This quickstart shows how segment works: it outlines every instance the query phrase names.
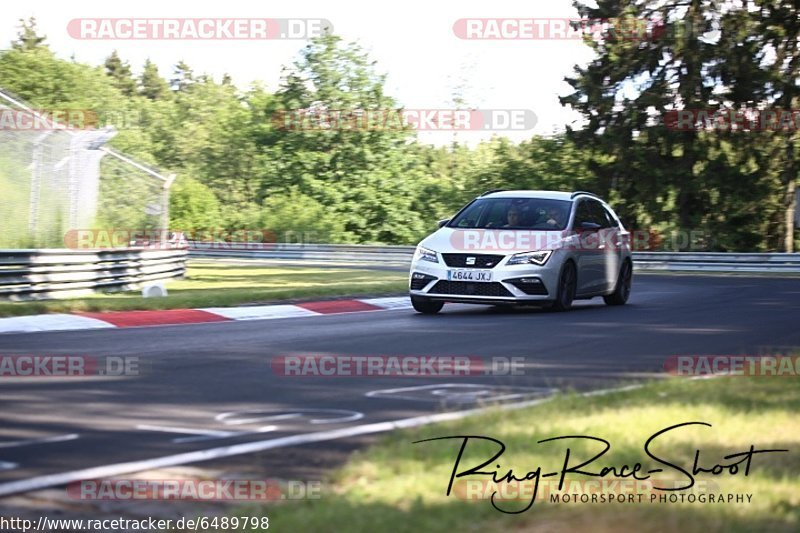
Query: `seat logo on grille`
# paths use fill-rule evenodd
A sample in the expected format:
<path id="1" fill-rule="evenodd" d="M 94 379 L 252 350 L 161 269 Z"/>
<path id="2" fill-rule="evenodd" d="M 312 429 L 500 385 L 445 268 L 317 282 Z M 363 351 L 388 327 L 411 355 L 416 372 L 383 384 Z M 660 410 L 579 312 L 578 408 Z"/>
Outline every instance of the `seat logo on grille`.
<path id="1" fill-rule="evenodd" d="M 468 265 L 475 265 L 476 258 L 474 257 L 467 257 L 465 262 L 467 266 Z"/>

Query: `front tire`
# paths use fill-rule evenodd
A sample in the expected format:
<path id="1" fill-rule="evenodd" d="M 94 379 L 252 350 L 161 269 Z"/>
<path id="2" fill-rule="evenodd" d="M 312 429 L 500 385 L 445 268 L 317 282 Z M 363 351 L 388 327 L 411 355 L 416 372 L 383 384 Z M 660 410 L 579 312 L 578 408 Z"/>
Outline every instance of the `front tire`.
<path id="1" fill-rule="evenodd" d="M 630 294 L 632 282 L 632 265 L 630 261 L 625 261 L 621 270 L 613 293 L 603 297 L 606 304 L 609 305 L 622 305 L 626 304 Z"/>
<path id="2" fill-rule="evenodd" d="M 423 297 L 414 296 L 410 296 L 411 302 L 414 309 L 418 312 L 424 314 L 436 314 L 443 308 L 444 302 L 431 300 Z"/>
<path id="3" fill-rule="evenodd" d="M 568 261 L 562 268 L 561 274 L 559 280 L 558 290 L 556 299 L 551 308 L 553 311 L 565 311 L 571 308 L 577 289 L 577 273 L 575 265 L 572 261 Z"/>

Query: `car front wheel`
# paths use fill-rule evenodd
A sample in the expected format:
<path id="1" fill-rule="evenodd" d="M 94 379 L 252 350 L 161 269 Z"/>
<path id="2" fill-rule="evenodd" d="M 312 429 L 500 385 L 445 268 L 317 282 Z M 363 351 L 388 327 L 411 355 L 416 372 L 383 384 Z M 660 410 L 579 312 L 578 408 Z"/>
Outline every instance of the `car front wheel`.
<path id="1" fill-rule="evenodd" d="M 568 261 L 562 269 L 559 281 L 557 296 L 555 301 L 551 308 L 556 311 L 565 311 L 571 308 L 577 289 L 577 273 L 574 263 Z"/>
<path id="2" fill-rule="evenodd" d="M 414 309 L 418 312 L 424 314 L 436 314 L 443 308 L 444 302 L 431 300 L 423 297 L 411 296 L 411 302 Z"/>

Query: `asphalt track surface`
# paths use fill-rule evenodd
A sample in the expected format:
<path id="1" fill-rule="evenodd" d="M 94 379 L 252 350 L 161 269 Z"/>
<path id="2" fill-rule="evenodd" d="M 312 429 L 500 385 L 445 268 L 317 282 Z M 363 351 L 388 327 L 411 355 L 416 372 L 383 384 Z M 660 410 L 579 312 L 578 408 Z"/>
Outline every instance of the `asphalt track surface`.
<path id="1" fill-rule="evenodd" d="M 479 306 L 447 304 L 439 316 L 421 316 L 408 309 L 272 320 L 139 328 L 0 335 L 0 354 L 46 354 L 139 357 L 140 376 L 115 377 L 3 378 L 0 383 L 0 489 L 47 475 L 306 434 L 468 408 L 502 397 L 509 402 L 542 397 L 549 390 L 592 390 L 620 386 L 664 376 L 664 362 L 671 355 L 763 354 L 780 347 L 800 347 L 800 280 L 792 278 L 651 276 L 637 276 L 629 305 L 609 308 L 600 299 L 578 302 L 571 313 L 554 313 L 534 309 L 508 310 Z M 294 377 L 278 375 L 270 365 L 274 357 L 298 354 L 458 356 L 524 358 L 523 375 L 473 375 L 465 377 Z M 348 437 L 334 441 L 284 447 L 261 452 L 265 465 L 307 461 L 310 455 L 361 440 Z"/>

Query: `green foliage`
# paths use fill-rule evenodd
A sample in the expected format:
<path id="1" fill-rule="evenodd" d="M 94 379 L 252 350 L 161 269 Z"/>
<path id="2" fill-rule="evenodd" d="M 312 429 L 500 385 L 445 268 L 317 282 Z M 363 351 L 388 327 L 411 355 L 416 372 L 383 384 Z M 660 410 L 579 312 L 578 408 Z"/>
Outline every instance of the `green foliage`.
<path id="1" fill-rule="evenodd" d="M 729 5 L 719 0 L 622 1 L 600 0 L 595 3 L 574 2 L 582 18 L 613 19 L 626 16 L 639 21 L 665 20 L 662 30 L 633 38 L 588 40 L 597 57 L 585 68 L 575 68 L 575 75 L 567 80 L 575 91 L 561 100 L 581 112 L 587 124 L 579 131 L 570 131 L 570 138 L 586 150 L 598 193 L 620 200 L 620 212 L 635 226 L 660 229 L 703 230 L 711 237 L 715 250 L 791 250 L 794 228 L 784 220 L 798 173 L 793 147 L 797 144 L 797 131 L 780 133 L 703 130 L 679 131 L 665 127 L 664 117 L 671 111 L 769 106 L 787 109 L 797 109 L 797 82 L 800 70 L 798 7 L 790 2 L 757 1 L 758 10 L 742 5 Z M 777 51 L 777 59 L 770 63 L 768 49 Z"/>
<path id="2" fill-rule="evenodd" d="M 119 57 L 115 49 L 110 57 L 107 58 L 104 64 L 106 70 L 106 74 L 111 77 L 116 88 L 127 97 L 132 97 L 136 91 L 136 82 L 132 74 L 130 66 L 127 62 L 123 62 Z"/>
<path id="3" fill-rule="evenodd" d="M 157 66 L 147 58 L 144 66 L 142 74 L 139 79 L 140 93 L 143 96 L 151 100 L 159 100 L 167 98 L 169 94 L 169 87 L 167 83 L 159 74 Z"/>
<path id="4" fill-rule="evenodd" d="M 323 205 L 312 198 L 293 190 L 289 194 L 272 196 L 264 200 L 262 214 L 260 219 L 261 228 L 272 233 L 277 242 L 306 242 L 333 243 L 342 242 L 344 226 L 340 219 Z"/>
<path id="5" fill-rule="evenodd" d="M 170 228 L 183 231 L 192 231 L 218 229 L 220 225 L 220 208 L 218 199 L 212 190 L 208 187 L 190 177 L 182 176 L 175 181 L 170 190 Z"/>
<path id="6" fill-rule="evenodd" d="M 597 57 L 567 80 L 575 91 L 561 100 L 584 114 L 584 128 L 515 144 L 501 136 L 470 147 L 458 144 L 436 147 L 419 143 L 413 131 L 402 129 L 289 129 L 280 118 L 294 111 L 310 109 L 343 112 L 398 109 L 402 105 L 385 92 L 385 75 L 360 47 L 330 34 L 313 40 L 302 50 L 274 93 L 257 84 L 240 92 L 227 74 L 219 83 L 180 60 L 165 79 L 149 59 L 138 76 L 115 51 L 98 67 L 60 59 L 44 44 L 33 19 L 22 23 L 18 39 L 0 55 L 1 86 L 39 107 L 88 109 L 97 113 L 103 125 L 115 125 L 119 132 L 110 144 L 142 161 L 178 175 L 171 193 L 171 226 L 177 229 L 269 230 L 277 233 L 306 232 L 331 242 L 413 244 L 476 195 L 493 188 L 588 190 L 608 197 L 630 228 L 703 230 L 712 235 L 714 249 L 753 251 L 788 249 L 793 230 L 785 218 L 797 173 L 797 134 L 685 132 L 666 129 L 661 118 L 669 110 L 715 107 L 721 100 L 748 107 L 767 102 L 786 109 L 798 109 L 797 9 L 789 1 L 753 0 L 759 10 L 720 9 L 720 0 L 669 1 L 665 3 L 598 0 L 596 7 L 576 4 L 583 18 L 667 17 L 667 28 L 659 38 L 587 40 Z M 132 205 L 131 198 L 152 203 L 159 190 L 132 178 L 127 168 L 107 158 L 103 160 L 98 224 L 132 228 L 153 227 L 161 222 Z M 28 170 L 0 154 L 1 216 L 25 230 L 28 192 L 19 186 Z M 712 23 L 721 30 L 717 42 L 702 37 Z M 683 31 L 687 25 L 703 31 Z M 766 49 L 776 51 L 772 62 Z"/>
<path id="7" fill-rule="evenodd" d="M 33 50 L 40 47 L 45 47 L 44 43 L 46 37 L 38 34 L 38 30 L 35 17 L 31 17 L 26 21 L 20 18 L 20 30 L 18 34 L 17 40 L 12 43 L 12 48 L 19 50 Z"/>

